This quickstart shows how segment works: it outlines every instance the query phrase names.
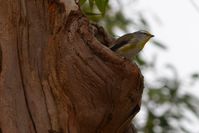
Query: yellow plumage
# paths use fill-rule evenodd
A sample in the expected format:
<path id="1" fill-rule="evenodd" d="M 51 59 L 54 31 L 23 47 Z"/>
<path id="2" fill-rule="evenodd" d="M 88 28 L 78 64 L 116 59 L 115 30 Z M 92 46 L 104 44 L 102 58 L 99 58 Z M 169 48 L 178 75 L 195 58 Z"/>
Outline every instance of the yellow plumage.
<path id="1" fill-rule="evenodd" d="M 152 37 L 154 36 L 152 35 L 148 32 L 144 31 L 138 31 L 136 32 L 127 34 L 119 38 L 115 41 L 114 45 L 110 47 L 110 49 L 123 56 L 129 59 L 131 59 L 137 55 L 144 47 L 148 40 Z"/>

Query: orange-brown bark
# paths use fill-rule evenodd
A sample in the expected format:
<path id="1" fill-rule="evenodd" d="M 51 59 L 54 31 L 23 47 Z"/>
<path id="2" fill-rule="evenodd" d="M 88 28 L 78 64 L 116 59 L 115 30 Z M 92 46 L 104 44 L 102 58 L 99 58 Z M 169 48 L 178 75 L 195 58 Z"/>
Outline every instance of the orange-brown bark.
<path id="1" fill-rule="evenodd" d="M 0 0 L 0 48 L 2 52 L 2 58 L 0 62 L 1 69 L 0 74 L 0 128 L 2 133 L 96 133 L 128 133 L 132 132 L 131 125 L 131 120 L 139 110 L 143 86 L 143 78 L 138 67 L 117 55 L 107 47 L 111 41 L 107 39 L 105 35 L 96 29 L 95 34 L 86 17 L 79 10 L 67 12 L 66 7 L 57 1 L 50 0 L 48 1 L 28 1 L 24 0 L 8 1 L 4 1 Z M 95 38 L 97 33 L 102 34 Z M 104 37 L 100 40 L 99 36 Z"/>

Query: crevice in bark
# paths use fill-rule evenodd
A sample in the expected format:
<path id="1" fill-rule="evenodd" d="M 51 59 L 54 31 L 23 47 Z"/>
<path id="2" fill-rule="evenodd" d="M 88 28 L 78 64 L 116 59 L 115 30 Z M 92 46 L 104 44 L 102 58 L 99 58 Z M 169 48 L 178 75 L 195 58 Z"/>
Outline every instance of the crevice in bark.
<path id="1" fill-rule="evenodd" d="M 33 128 L 35 132 L 36 133 L 37 133 L 36 125 L 34 121 L 33 117 L 31 113 L 31 110 L 29 105 L 28 100 L 26 89 L 24 82 L 24 80 L 22 68 L 22 64 L 19 49 L 20 49 L 19 46 L 19 41 L 17 41 L 17 54 L 18 58 L 19 72 L 20 75 L 19 75 L 21 79 L 21 83 L 24 94 L 25 101 L 28 113 L 33 126 Z"/>
<path id="2" fill-rule="evenodd" d="M 49 124 L 50 122 L 50 127 L 52 130 L 52 122 L 51 121 L 49 112 L 47 104 L 47 98 L 43 87 L 42 82 L 41 76 L 39 70 L 38 72 L 39 68 L 38 63 L 37 64 L 37 71 L 39 82 L 41 87 L 42 93 L 44 97 L 45 108 L 47 113 Z"/>
<path id="3" fill-rule="evenodd" d="M 1 76 L 2 68 L 3 56 L 2 50 L 1 47 L 1 42 L 0 44 L 0 74 Z"/>
<path id="4" fill-rule="evenodd" d="M 91 58 L 86 60 L 85 57 L 81 57 L 83 56 L 79 53 L 76 52 L 78 51 L 75 51 L 77 56 L 78 56 L 80 60 L 84 63 L 84 65 L 88 66 L 93 73 L 103 82 L 106 83 L 106 82 L 102 76 L 100 76 L 100 74 L 96 71 L 98 70 L 96 70 L 88 63 L 90 59 L 91 60 L 93 60 L 91 59 L 95 57 L 90 57 Z"/>
<path id="5" fill-rule="evenodd" d="M 61 131 L 56 131 L 51 129 L 47 131 L 49 132 L 47 133 L 64 133 Z M 69 131 L 68 133 L 70 133 Z"/>
<path id="6" fill-rule="evenodd" d="M 26 0 L 19 0 L 21 1 L 20 6 L 20 11 L 19 22 L 18 20 L 19 27 L 17 29 L 16 33 L 18 34 L 17 37 L 17 53 L 18 59 L 19 71 L 19 75 L 21 80 L 21 84 L 24 96 L 26 106 L 27 110 L 29 116 L 35 133 L 37 133 L 36 123 L 35 122 L 32 115 L 30 106 L 28 100 L 27 87 L 25 86 L 24 79 L 23 67 L 24 63 L 22 60 L 24 59 L 22 58 L 23 52 L 23 46 L 22 48 L 24 36 L 26 36 L 27 41 L 26 41 L 28 57 L 29 59 L 30 55 L 30 50 L 31 52 L 29 41 L 30 43 L 29 36 L 29 24 L 27 16 L 28 14 L 27 5 Z M 25 65 L 28 66 L 30 60 L 28 60 L 28 64 Z M 25 31 L 27 32 L 24 32 Z"/>
<path id="7" fill-rule="evenodd" d="M 56 116 L 53 117 L 55 118 L 52 118 L 49 116 L 50 121 L 51 125 L 51 129 L 48 131 L 55 131 L 55 129 L 53 129 L 53 123 L 54 125 L 53 120 L 53 119 L 57 118 L 56 119 L 58 118 L 58 109 L 57 111 L 58 108 L 58 103 L 56 98 L 55 97 L 54 93 L 53 88 L 55 88 L 55 86 L 51 86 L 51 84 L 52 84 L 56 84 L 51 82 L 51 83 L 49 82 L 51 81 L 47 80 L 47 85 L 48 83 L 50 93 L 52 97 L 52 100 L 56 103 L 57 103 L 56 105 L 55 103 Z M 60 128 L 61 131 L 56 132 L 58 133 L 62 133 L 62 128 L 61 130 Z M 58 123 L 55 124 L 58 124 L 60 126 L 59 120 Z M 55 115 L 54 113 L 53 115 Z"/>
<path id="8" fill-rule="evenodd" d="M 136 113 L 134 112 L 138 112 L 140 110 L 140 106 L 138 105 L 136 105 L 131 112 L 131 113 L 121 125 L 118 129 L 117 131 L 119 132 L 120 131 L 124 129 L 128 130 L 127 126 L 128 127 L 129 125 L 129 128 L 132 123 L 131 122 L 134 117 Z M 127 128 L 124 128 L 125 127 Z"/>
<path id="9" fill-rule="evenodd" d="M 102 133 L 105 126 L 111 121 L 112 117 L 112 112 L 111 114 L 112 111 L 107 110 L 102 119 L 102 121 L 101 121 L 96 129 L 96 133 Z M 109 112 L 109 113 L 108 114 L 108 112 Z"/>

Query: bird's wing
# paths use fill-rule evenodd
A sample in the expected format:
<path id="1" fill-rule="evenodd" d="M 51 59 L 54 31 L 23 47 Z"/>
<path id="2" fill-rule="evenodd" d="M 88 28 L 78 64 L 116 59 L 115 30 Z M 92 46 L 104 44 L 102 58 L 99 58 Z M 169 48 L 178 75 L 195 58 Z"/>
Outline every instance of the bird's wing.
<path id="1" fill-rule="evenodd" d="M 120 42 L 116 41 L 115 45 L 114 45 L 111 47 L 109 48 L 113 51 L 116 51 L 117 50 L 121 47 L 128 43 L 130 41 L 125 40 L 121 41 L 118 41 Z"/>
<path id="2" fill-rule="evenodd" d="M 116 51 L 123 46 L 127 44 L 128 44 L 131 39 L 128 39 L 129 35 L 132 37 L 132 33 L 128 33 L 130 34 L 127 34 L 117 39 L 113 46 L 112 46 L 109 48 L 113 51 Z"/>

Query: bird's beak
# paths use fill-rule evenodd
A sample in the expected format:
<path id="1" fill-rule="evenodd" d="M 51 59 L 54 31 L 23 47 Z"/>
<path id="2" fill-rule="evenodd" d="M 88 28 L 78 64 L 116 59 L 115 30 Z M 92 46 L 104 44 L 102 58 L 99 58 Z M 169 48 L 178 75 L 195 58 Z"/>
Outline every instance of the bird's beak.
<path id="1" fill-rule="evenodd" d="M 154 37 L 154 35 L 151 35 L 151 37 Z"/>

